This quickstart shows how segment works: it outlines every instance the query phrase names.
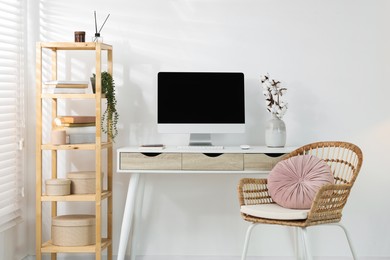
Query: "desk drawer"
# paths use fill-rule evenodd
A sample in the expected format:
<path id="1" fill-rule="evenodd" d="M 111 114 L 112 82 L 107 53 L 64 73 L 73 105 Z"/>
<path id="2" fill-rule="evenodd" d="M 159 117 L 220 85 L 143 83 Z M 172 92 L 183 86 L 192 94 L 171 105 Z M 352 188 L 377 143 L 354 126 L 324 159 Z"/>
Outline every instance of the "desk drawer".
<path id="1" fill-rule="evenodd" d="M 270 171 L 276 164 L 278 162 L 281 160 L 284 154 L 279 155 L 281 156 L 274 157 L 264 154 L 244 154 L 244 170 L 249 170 L 247 171 L 253 170 Z"/>
<path id="2" fill-rule="evenodd" d="M 125 153 L 120 153 L 120 170 L 130 170 L 134 169 L 141 170 L 181 170 L 181 154 L 173 153 L 129 153 L 123 152 Z"/>
<path id="3" fill-rule="evenodd" d="M 210 153 L 206 154 L 198 153 L 184 153 L 182 156 L 182 169 L 185 170 L 243 170 L 243 154 L 216 154 Z"/>

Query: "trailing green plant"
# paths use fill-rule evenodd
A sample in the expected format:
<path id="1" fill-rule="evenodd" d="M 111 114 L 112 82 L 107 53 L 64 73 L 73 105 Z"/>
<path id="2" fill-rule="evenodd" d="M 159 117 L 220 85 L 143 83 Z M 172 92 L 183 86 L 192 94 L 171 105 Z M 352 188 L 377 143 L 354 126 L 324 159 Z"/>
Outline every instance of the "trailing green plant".
<path id="1" fill-rule="evenodd" d="M 107 101 L 107 106 L 105 112 L 101 116 L 101 128 L 102 132 L 106 134 L 114 141 L 114 140 L 118 133 L 117 126 L 119 115 L 116 108 L 117 101 L 115 95 L 115 84 L 113 79 L 111 75 L 107 72 L 101 72 L 101 86 L 102 92 L 105 96 Z M 95 74 L 93 74 L 93 79 L 97 78 Z"/>

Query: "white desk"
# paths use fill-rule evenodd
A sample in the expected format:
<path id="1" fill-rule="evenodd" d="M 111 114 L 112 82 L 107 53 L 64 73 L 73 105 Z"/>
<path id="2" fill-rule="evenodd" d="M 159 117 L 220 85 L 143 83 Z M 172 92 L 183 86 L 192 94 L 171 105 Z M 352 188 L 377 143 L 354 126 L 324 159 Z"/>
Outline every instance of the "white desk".
<path id="1" fill-rule="evenodd" d="M 117 150 L 117 173 L 131 173 L 123 217 L 118 252 L 118 260 L 123 260 L 131 231 L 133 227 L 134 218 L 139 218 L 140 210 L 142 203 L 143 187 L 139 187 L 140 178 L 142 174 L 185 174 L 189 173 L 220 174 L 266 174 L 281 159 L 282 155 L 290 152 L 296 148 L 291 147 L 279 148 L 272 148 L 257 146 L 244 151 L 238 147 L 226 147 L 220 150 L 184 150 L 173 147 L 168 147 L 161 150 L 143 149 L 136 147 L 124 147 Z M 131 260 L 135 260 L 135 238 L 133 234 L 131 246 Z"/>

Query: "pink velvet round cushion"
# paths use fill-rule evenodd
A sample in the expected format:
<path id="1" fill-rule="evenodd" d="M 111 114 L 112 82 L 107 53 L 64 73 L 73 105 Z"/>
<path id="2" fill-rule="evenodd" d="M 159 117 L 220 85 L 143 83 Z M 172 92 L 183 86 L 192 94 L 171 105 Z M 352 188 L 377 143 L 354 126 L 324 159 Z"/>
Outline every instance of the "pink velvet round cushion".
<path id="1" fill-rule="evenodd" d="M 317 157 L 310 155 L 300 155 L 278 162 L 271 171 L 268 177 L 268 190 L 273 201 L 283 207 L 295 209 L 309 209 L 318 190 L 325 184 L 334 184 L 334 178 L 329 165 L 323 160 Z"/>

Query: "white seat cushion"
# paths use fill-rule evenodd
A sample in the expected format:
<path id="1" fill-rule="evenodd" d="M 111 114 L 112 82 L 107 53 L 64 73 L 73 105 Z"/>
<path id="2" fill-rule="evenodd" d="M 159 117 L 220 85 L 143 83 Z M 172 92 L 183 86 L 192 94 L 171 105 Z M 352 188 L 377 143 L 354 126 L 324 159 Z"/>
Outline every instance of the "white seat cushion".
<path id="1" fill-rule="evenodd" d="M 309 210 L 303 209 L 305 210 L 299 209 L 291 209 L 282 207 L 275 203 L 270 204 L 247 205 L 241 206 L 240 212 L 256 217 L 271 219 L 284 220 L 302 220 L 307 218 Z"/>

